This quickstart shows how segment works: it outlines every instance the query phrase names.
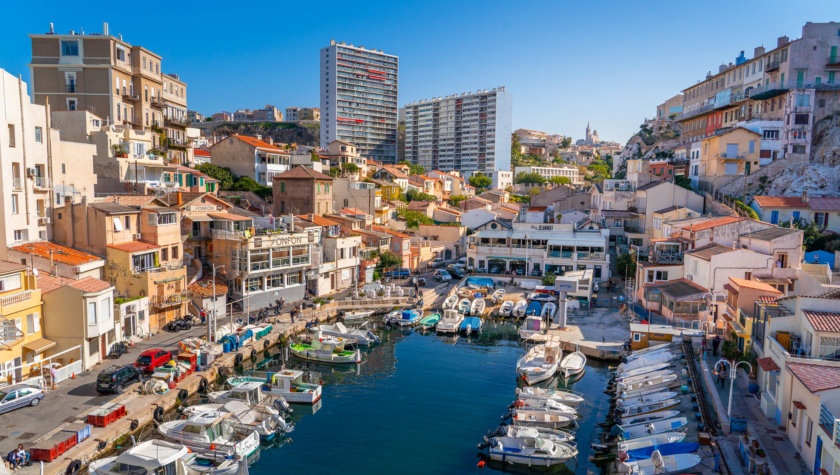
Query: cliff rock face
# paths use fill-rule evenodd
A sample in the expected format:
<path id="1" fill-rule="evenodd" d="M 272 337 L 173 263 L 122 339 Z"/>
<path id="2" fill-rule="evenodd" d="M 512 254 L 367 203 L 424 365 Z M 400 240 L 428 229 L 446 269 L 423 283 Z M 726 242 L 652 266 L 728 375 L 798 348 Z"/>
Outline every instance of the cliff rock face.
<path id="1" fill-rule="evenodd" d="M 814 125 L 813 134 L 813 144 L 812 148 L 811 161 L 816 164 L 820 164 L 830 166 L 837 166 L 840 162 L 840 111 L 822 119 Z"/>

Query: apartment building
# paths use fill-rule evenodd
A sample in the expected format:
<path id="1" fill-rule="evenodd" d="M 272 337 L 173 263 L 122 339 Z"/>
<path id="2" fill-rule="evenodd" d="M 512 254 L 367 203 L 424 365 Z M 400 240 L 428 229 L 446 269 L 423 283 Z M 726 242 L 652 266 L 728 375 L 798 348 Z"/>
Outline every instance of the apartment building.
<path id="1" fill-rule="evenodd" d="M 152 123 L 152 130 L 160 133 L 161 129 L 165 134 L 159 137 L 165 151 L 166 157 L 170 162 L 183 165 L 190 165 L 190 154 L 191 143 L 187 131 L 187 127 L 191 122 L 188 117 L 187 104 L 187 84 L 180 80 L 178 74 L 161 74 L 162 84 L 162 94 L 152 98 L 152 103 L 158 103 L 163 109 L 163 122 Z"/>
<path id="2" fill-rule="evenodd" d="M 840 233 L 840 221 L 837 217 L 837 213 L 840 213 L 840 199 L 833 197 L 809 197 L 807 191 L 803 191 L 801 196 L 755 196 L 750 206 L 755 210 L 761 220 L 774 224 L 780 224 L 791 220 L 806 223 L 814 223 L 820 227 L 836 233 Z"/>
<path id="3" fill-rule="evenodd" d="M 744 127 L 735 127 L 733 128 L 719 129 L 701 140 L 700 171 L 700 177 L 699 181 L 701 185 L 708 183 L 717 186 L 730 182 L 738 176 L 748 175 L 759 168 L 759 148 L 761 141 L 761 134 Z"/>
<path id="4" fill-rule="evenodd" d="M 283 113 L 273 105 L 266 105 L 264 109 L 249 110 L 251 109 L 237 110 L 233 115 L 233 120 L 236 122 L 279 122 L 283 121 Z"/>
<path id="5" fill-rule="evenodd" d="M 309 121 L 316 122 L 320 121 L 321 117 L 321 112 L 319 108 L 302 108 L 299 112 L 298 116 L 300 121 Z"/>
<path id="6" fill-rule="evenodd" d="M 273 191 L 273 215 L 278 216 L 285 214 L 317 214 L 322 215 L 331 213 L 333 209 L 332 177 L 305 167 L 299 166 L 274 176 Z"/>
<path id="7" fill-rule="evenodd" d="M 321 115 L 320 144 L 323 149 L 335 140 L 344 140 L 357 145 L 360 156 L 386 164 L 394 164 L 397 158 L 398 86 L 398 57 L 378 50 L 331 40 L 330 45 L 320 50 L 320 109 Z"/>
<path id="8" fill-rule="evenodd" d="M 218 142 L 209 148 L 213 159 L 213 165 L 229 168 L 236 175 L 250 177 L 262 185 L 272 187 L 273 183 L 273 177 L 282 174 L 290 169 L 291 151 L 280 144 L 275 145 L 270 137 L 265 142 L 260 135 L 255 137 L 240 135 L 231 135 Z"/>
<path id="9" fill-rule="evenodd" d="M 553 166 L 547 167 L 535 166 L 515 167 L 514 172 L 514 177 L 522 173 L 535 173 L 547 180 L 557 177 L 565 177 L 569 179 L 573 185 L 583 185 L 583 178 L 581 175 L 578 167 L 573 165 L 564 165 L 562 166 Z"/>
<path id="10" fill-rule="evenodd" d="M 512 94 L 506 91 L 504 86 L 493 89 L 434 98 L 415 102 L 405 105 L 406 123 L 405 157 L 410 162 L 428 169 L 466 173 L 480 172 L 489 175 L 498 170 L 510 170 L 510 139 L 512 131 Z"/>
<path id="11" fill-rule="evenodd" d="M 374 216 L 374 221 L 383 225 L 383 220 L 387 217 L 384 212 L 384 208 L 380 189 L 373 183 L 337 178 L 333 180 L 332 194 L 333 198 L 333 209 L 355 208 L 369 215 Z"/>
<path id="12" fill-rule="evenodd" d="M 42 293 L 38 286 L 36 275 L 23 264 L 0 261 L 0 281 L 2 285 L 0 292 L 0 349 L 0 379 L 9 384 L 21 381 L 31 376 L 40 376 L 38 365 L 44 358 L 44 352 L 55 346 L 55 342 L 43 338 L 43 308 Z"/>
<path id="13" fill-rule="evenodd" d="M 358 180 L 367 177 L 369 169 L 367 159 L 360 155 L 359 149 L 351 142 L 337 140 L 330 143 L 325 153 L 319 154 L 319 158 L 329 160 L 330 166 L 342 168 L 342 171 L 345 176 L 349 175 Z"/>

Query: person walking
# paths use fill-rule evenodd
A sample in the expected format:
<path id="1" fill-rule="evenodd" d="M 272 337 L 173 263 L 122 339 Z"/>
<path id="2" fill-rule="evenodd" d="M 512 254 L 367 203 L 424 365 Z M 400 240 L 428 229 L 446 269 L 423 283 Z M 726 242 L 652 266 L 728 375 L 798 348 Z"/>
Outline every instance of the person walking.
<path id="1" fill-rule="evenodd" d="M 719 371 L 718 374 L 718 384 L 719 384 L 721 389 L 723 389 L 725 385 L 725 379 L 722 371 Z"/>
<path id="2" fill-rule="evenodd" d="M 55 366 L 51 364 L 50 367 L 50 374 L 51 386 L 52 390 L 55 390 L 56 380 L 57 376 Z"/>

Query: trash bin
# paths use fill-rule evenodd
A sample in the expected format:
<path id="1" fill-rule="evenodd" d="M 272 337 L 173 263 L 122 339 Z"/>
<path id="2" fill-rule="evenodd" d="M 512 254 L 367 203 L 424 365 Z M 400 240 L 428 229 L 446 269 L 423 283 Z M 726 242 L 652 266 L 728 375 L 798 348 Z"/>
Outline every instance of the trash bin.
<path id="1" fill-rule="evenodd" d="M 759 385 L 755 383 L 749 383 L 748 388 L 749 393 L 752 394 L 757 394 L 759 391 Z"/>
<path id="2" fill-rule="evenodd" d="M 742 433 L 746 432 L 747 426 L 747 418 L 734 418 L 734 417 L 730 419 L 730 432 L 738 432 Z"/>
<path id="3" fill-rule="evenodd" d="M 229 339 L 225 339 L 224 341 L 223 339 L 223 352 L 226 353 L 230 352 L 231 350 L 231 343 Z"/>

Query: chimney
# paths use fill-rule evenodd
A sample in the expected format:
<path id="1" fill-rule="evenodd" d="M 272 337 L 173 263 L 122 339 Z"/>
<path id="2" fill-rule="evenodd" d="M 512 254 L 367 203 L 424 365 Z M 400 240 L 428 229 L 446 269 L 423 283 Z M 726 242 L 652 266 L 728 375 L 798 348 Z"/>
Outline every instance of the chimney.
<path id="1" fill-rule="evenodd" d="M 802 193 L 802 198 L 801 198 L 804 203 L 808 203 L 809 202 L 809 198 L 807 192 L 807 190 L 803 190 Z"/>
<path id="2" fill-rule="evenodd" d="M 103 22 L 103 34 L 104 36 L 108 36 L 109 34 L 108 22 Z"/>
<path id="3" fill-rule="evenodd" d="M 777 47 L 781 47 L 789 43 L 790 42 L 789 37 L 785 36 L 780 36 L 782 37 L 778 37 L 777 42 Z"/>
<path id="4" fill-rule="evenodd" d="M 50 27 L 49 30 L 49 34 L 53 34 L 55 33 L 54 29 L 54 25 L 53 22 L 51 22 L 49 23 Z"/>
<path id="5" fill-rule="evenodd" d="M 764 54 L 766 50 L 765 49 L 763 46 L 759 46 L 755 48 L 754 53 L 754 58 L 756 58 Z"/>
<path id="6" fill-rule="evenodd" d="M 274 140 L 272 136 L 268 136 L 266 140 L 270 145 L 274 145 Z"/>
<path id="7" fill-rule="evenodd" d="M 181 191 L 177 191 L 177 205 L 180 206 L 183 204 L 183 200 L 182 193 Z"/>

